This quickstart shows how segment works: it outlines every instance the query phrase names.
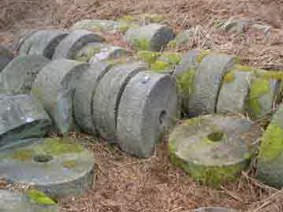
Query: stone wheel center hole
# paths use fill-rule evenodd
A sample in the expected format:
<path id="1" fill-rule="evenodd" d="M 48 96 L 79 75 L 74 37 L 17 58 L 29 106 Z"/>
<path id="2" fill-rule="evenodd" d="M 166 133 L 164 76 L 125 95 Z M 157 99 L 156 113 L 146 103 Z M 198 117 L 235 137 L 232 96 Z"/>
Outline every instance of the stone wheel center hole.
<path id="1" fill-rule="evenodd" d="M 207 137 L 210 141 L 217 142 L 221 141 L 224 135 L 225 134 L 221 131 L 213 131 L 213 132 L 207 135 Z"/>
<path id="2" fill-rule="evenodd" d="M 46 163 L 51 161 L 52 159 L 53 161 L 53 157 L 51 155 L 39 154 L 34 156 L 33 155 L 33 159 L 35 162 L 42 163 Z"/>
<path id="3" fill-rule="evenodd" d="M 159 116 L 159 120 L 160 124 L 163 124 L 165 121 L 167 116 L 167 112 L 164 110 L 160 112 Z"/>

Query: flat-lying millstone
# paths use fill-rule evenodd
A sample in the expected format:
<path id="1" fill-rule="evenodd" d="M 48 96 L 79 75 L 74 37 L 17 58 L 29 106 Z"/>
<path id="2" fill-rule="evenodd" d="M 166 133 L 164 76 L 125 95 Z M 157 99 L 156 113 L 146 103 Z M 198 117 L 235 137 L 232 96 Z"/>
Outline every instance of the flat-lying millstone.
<path id="1" fill-rule="evenodd" d="M 7 48 L 1 45 L 0 46 L 0 74 L 2 71 L 6 66 L 13 58 L 13 53 Z"/>
<path id="2" fill-rule="evenodd" d="M 253 144 L 260 135 L 261 131 L 259 127 L 247 119 L 240 118 L 235 116 L 211 115 L 205 115 L 185 121 L 174 129 L 174 131 L 170 134 L 168 146 L 171 158 L 171 162 L 184 170 L 197 181 L 212 186 L 217 187 L 226 182 L 234 180 L 240 175 L 241 171 L 248 167 L 251 158 L 255 150 Z"/>
<path id="3" fill-rule="evenodd" d="M 150 157 L 154 151 L 155 145 L 161 140 L 163 135 L 174 126 L 174 124 L 178 117 L 178 105 L 177 90 L 174 82 L 168 74 L 160 74 L 149 71 L 139 73 L 132 78 L 126 86 L 121 99 L 118 110 L 117 123 L 117 130 L 118 144 L 122 150 L 138 157 Z"/>
<path id="4" fill-rule="evenodd" d="M 283 106 L 281 105 L 276 113 L 275 113 L 271 122 L 264 133 L 261 139 L 261 143 L 257 163 L 257 178 L 261 180 L 265 183 L 272 186 L 276 187 L 280 189 L 283 187 Z"/>
<path id="5" fill-rule="evenodd" d="M 74 102 L 74 112 L 75 120 L 80 129 L 85 132 L 92 134 L 96 134 L 94 125 L 92 117 L 93 117 L 93 98 L 96 92 L 96 89 L 100 81 L 106 73 L 110 68 L 111 66 L 107 64 L 102 62 L 97 62 L 99 63 L 91 64 L 90 66 L 81 76 L 77 84 L 73 102 Z"/>
<path id="6" fill-rule="evenodd" d="M 64 38 L 59 44 L 56 48 L 53 57 L 53 59 L 60 59 L 64 58 L 69 59 L 74 59 L 79 50 L 87 44 L 93 42 L 102 42 L 104 39 L 99 35 L 89 31 L 83 30 L 77 30 L 70 32 L 69 35 Z"/>
<path id="7" fill-rule="evenodd" d="M 196 73 L 194 77 L 192 90 L 193 90 L 190 96 L 189 105 L 189 110 L 190 116 L 195 116 L 203 114 L 216 113 L 216 108 L 218 96 L 222 82 L 223 77 L 226 72 L 232 69 L 234 65 L 234 57 L 232 56 L 221 54 L 210 54 L 205 57 L 199 65 Z"/>
<path id="8" fill-rule="evenodd" d="M 0 150 L 3 146 L 7 146 L 17 144 L 19 139 L 31 138 L 38 137 L 42 137 L 49 131 L 51 126 L 51 122 L 47 114 L 44 110 L 41 104 L 33 97 L 29 95 L 17 95 L 13 96 L 0 96 Z"/>
<path id="9" fill-rule="evenodd" d="M 28 55 L 41 55 L 46 57 L 50 59 L 52 59 L 55 49 L 58 45 L 68 34 L 68 32 L 60 30 L 41 30 L 32 35 L 31 38 L 33 41 L 29 51 L 28 50 Z"/>
<path id="10" fill-rule="evenodd" d="M 130 79 L 140 72 L 146 70 L 147 66 L 143 63 L 133 63 L 129 64 L 118 65 L 110 69 L 104 76 L 100 81 L 96 89 L 95 94 L 93 98 L 93 120 L 98 134 L 102 137 L 106 139 L 110 142 L 116 142 L 116 128 L 117 114 L 120 101 L 125 88 Z"/>
<path id="11" fill-rule="evenodd" d="M 77 82 L 81 75 L 89 66 L 89 64 L 83 63 L 76 61 L 65 59 L 57 59 L 59 60 L 54 60 L 44 67 L 37 76 L 33 84 L 31 92 L 34 96 L 38 98 L 49 115 L 55 124 L 58 131 L 63 134 L 66 133 L 75 128 L 73 117 L 73 105 L 72 100 Z"/>
<path id="12" fill-rule="evenodd" d="M 203 208 L 199 208 L 192 211 L 193 212 L 237 212 L 236 210 L 227 208 L 219 207 L 201 207 Z"/>
<path id="13" fill-rule="evenodd" d="M 1 92 L 8 94 L 25 94 L 30 92 L 33 83 L 37 75 L 41 70 L 46 65 L 51 61 L 45 57 L 38 55 L 29 55 L 27 56 L 19 56 L 17 57 L 8 64 L 3 71 L 1 75 L 2 85 Z"/>
<path id="14" fill-rule="evenodd" d="M 151 24 L 143 26 L 130 28 L 126 33 L 125 36 L 125 40 L 130 43 L 133 47 L 140 50 L 144 50 L 159 51 L 161 50 L 166 46 L 169 41 L 173 39 L 175 35 L 174 34 L 172 30 L 168 27 L 164 25 L 156 24 Z"/>
<path id="15" fill-rule="evenodd" d="M 0 153 L 0 177 L 5 180 L 17 184 L 32 186 L 36 189 L 45 193 L 53 198 L 59 198 L 71 195 L 79 195 L 91 188 L 93 186 L 94 168 L 95 163 L 93 154 L 82 146 L 73 142 L 67 138 L 47 138 L 43 139 L 35 139 L 27 144 L 14 148 L 6 149 Z"/>
<path id="16" fill-rule="evenodd" d="M 43 203 L 35 202 L 31 195 L 8 190 L 0 189 L 0 211 L 3 212 L 34 212 L 59 212 L 59 209 L 57 205 L 53 200 L 42 194 L 38 192 L 36 192 L 36 194 L 40 194 L 40 198 L 44 198 L 45 203 Z"/>

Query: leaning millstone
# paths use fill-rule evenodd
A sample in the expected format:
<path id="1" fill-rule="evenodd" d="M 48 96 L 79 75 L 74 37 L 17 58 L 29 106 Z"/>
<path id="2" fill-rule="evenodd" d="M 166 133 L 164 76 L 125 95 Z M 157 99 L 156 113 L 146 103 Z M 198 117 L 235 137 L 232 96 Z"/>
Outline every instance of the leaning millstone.
<path id="1" fill-rule="evenodd" d="M 56 48 L 53 57 L 53 59 L 60 59 L 64 58 L 69 59 L 74 59 L 79 50 L 83 47 L 89 43 L 94 42 L 102 42 L 104 39 L 100 36 L 99 35 L 89 31 L 85 30 L 77 30 L 70 32 L 69 35 L 64 38 L 59 44 Z"/>
<path id="2" fill-rule="evenodd" d="M 1 45 L 0 46 L 0 74 L 2 71 L 13 58 L 13 54 L 10 50 L 5 47 Z"/>
<path id="3" fill-rule="evenodd" d="M 46 57 L 50 59 L 52 59 L 52 57 L 58 44 L 68 35 L 68 32 L 60 30 L 43 30 L 36 32 L 31 38 L 35 39 L 34 40 L 28 53 L 28 55 L 41 55 Z"/>
<path id="4" fill-rule="evenodd" d="M 154 151 L 155 146 L 165 133 L 172 128 L 178 117 L 178 105 L 177 90 L 174 82 L 168 74 L 160 74 L 149 71 L 144 72 L 141 72 L 134 76 L 127 85 L 122 95 L 118 110 L 117 123 L 117 130 L 118 144 L 122 150 L 138 157 L 150 157 Z"/>
<path id="5" fill-rule="evenodd" d="M 49 130 L 51 126 L 51 122 L 47 114 L 44 110 L 41 104 L 33 97 L 29 95 L 25 95 L 5 96 L 0 96 L 0 148 L 7 146 L 16 144 L 21 139 L 39 137 L 43 137 Z"/>
<path id="6" fill-rule="evenodd" d="M 261 139 L 261 143 L 257 163 L 257 178 L 261 180 L 265 183 L 272 186 L 276 187 L 280 189 L 283 187 L 283 105 L 280 105 L 279 110 L 275 113 L 271 122 L 264 133 Z"/>
<path id="7" fill-rule="evenodd" d="M 203 208 L 199 208 L 192 211 L 193 212 L 237 212 L 237 210 L 232 209 L 228 208 L 218 207 L 201 207 Z"/>
<path id="8" fill-rule="evenodd" d="M 235 116 L 211 115 L 211 114 L 190 119 L 185 121 L 174 129 L 169 138 L 169 144 L 168 146 L 171 158 L 171 162 L 183 169 L 192 177 L 197 181 L 212 186 L 217 187 L 224 183 L 238 178 L 242 170 L 248 167 L 250 160 L 255 152 L 254 143 L 261 133 L 261 129 L 251 121 Z"/>
<path id="9" fill-rule="evenodd" d="M 2 86 L 0 87 L 2 93 L 13 94 L 22 94 L 29 93 L 31 89 L 33 81 L 34 81 L 37 75 L 41 70 L 43 67 L 47 65 L 50 61 L 50 60 L 42 56 L 38 55 L 30 55 L 26 56 L 19 56 L 17 57 L 6 66 L 1 75 Z"/>
<path id="10" fill-rule="evenodd" d="M 56 202 L 47 196 L 43 193 L 35 190 L 34 189 L 23 193 L 20 193 L 16 191 L 0 189 L 0 211 L 3 212 L 59 212 L 59 209 Z"/>
<path id="11" fill-rule="evenodd" d="M 131 28 L 126 32 L 125 39 L 128 42 L 135 48 L 141 50 L 161 51 L 167 44 L 169 41 L 173 39 L 175 35 L 174 34 L 172 30 L 168 27 L 164 25 L 156 24 L 150 24 L 144 26 Z"/>
<path id="12" fill-rule="evenodd" d="M 26 186 L 31 186 L 55 199 L 71 195 L 78 195 L 82 194 L 92 187 L 94 178 L 94 167 L 95 163 L 93 153 L 89 151 L 79 144 L 74 142 L 68 138 L 45 138 L 41 139 L 34 139 L 16 148 L 12 148 L 6 149 L 0 153 L 0 178 L 1 178 L 9 182 Z"/>
<path id="13" fill-rule="evenodd" d="M 93 100 L 93 116 L 94 124 L 96 128 L 98 134 L 102 137 L 106 139 L 110 142 L 115 142 L 116 138 L 116 124 L 118 108 L 122 95 L 126 86 L 132 77 L 133 77 L 138 73 L 142 71 L 146 70 L 146 64 L 142 63 L 134 63 L 130 64 L 125 64 L 116 66 L 110 69 L 104 76 L 100 81 L 97 87 Z"/>
<path id="14" fill-rule="evenodd" d="M 80 76 L 89 66 L 89 64 L 81 63 L 76 61 L 65 59 L 61 59 L 57 60 L 54 60 L 44 67 L 37 76 L 33 84 L 31 92 L 34 96 L 38 98 L 49 115 L 55 124 L 58 131 L 63 134 L 66 133 L 75 128 L 75 125 L 73 119 L 73 105 L 72 100 L 76 85 L 77 82 Z"/>
<path id="15" fill-rule="evenodd" d="M 96 92 L 96 89 L 100 81 L 110 68 L 111 66 L 107 64 L 102 62 L 97 62 L 99 63 L 91 64 L 90 66 L 81 76 L 77 84 L 73 102 L 74 102 L 74 111 L 75 121 L 82 131 L 92 134 L 96 134 L 95 129 L 95 125 L 94 127 L 92 116 L 93 118 L 93 98 Z"/>
<path id="16" fill-rule="evenodd" d="M 92 43 L 90 43 L 85 46 L 76 54 L 75 59 L 80 61 L 94 63 L 105 60 L 116 59 L 127 55 L 128 53 L 124 48 L 117 46 L 113 46 L 108 44 L 96 42 Z"/>
<path id="17" fill-rule="evenodd" d="M 190 94 L 189 105 L 189 110 L 190 116 L 194 116 L 202 114 L 215 113 L 216 109 L 217 100 L 222 81 L 224 75 L 227 71 L 231 70 L 234 64 L 234 60 L 233 56 L 226 55 L 222 54 L 211 54 L 206 56 L 199 65 L 196 73 L 194 77 L 192 88 L 192 93 Z"/>

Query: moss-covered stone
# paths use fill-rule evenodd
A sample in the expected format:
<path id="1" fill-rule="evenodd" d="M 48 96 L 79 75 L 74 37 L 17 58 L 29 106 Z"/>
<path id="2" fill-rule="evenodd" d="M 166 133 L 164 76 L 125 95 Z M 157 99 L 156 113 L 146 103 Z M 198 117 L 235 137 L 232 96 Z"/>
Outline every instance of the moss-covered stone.
<path id="1" fill-rule="evenodd" d="M 235 80 L 235 76 L 233 71 L 231 71 L 227 72 L 224 76 L 223 81 L 225 83 L 230 83 L 234 81 Z"/>
<path id="2" fill-rule="evenodd" d="M 69 161 L 64 161 L 62 164 L 63 167 L 66 168 L 71 169 L 76 167 L 77 165 L 78 167 L 78 162 L 75 160 L 67 160 Z"/>
<path id="3" fill-rule="evenodd" d="M 181 74 L 176 78 L 178 90 L 180 94 L 188 96 L 193 92 L 193 85 L 194 77 L 196 70 L 194 69 L 189 69 Z"/>
<path id="4" fill-rule="evenodd" d="M 138 51 L 137 54 L 138 59 L 140 59 L 144 61 L 145 62 L 150 63 L 148 64 L 153 64 L 156 60 L 161 54 L 160 52 L 156 52 L 143 50 L 144 51 Z"/>
<path id="5" fill-rule="evenodd" d="M 133 39 L 132 44 L 132 46 L 138 50 L 149 50 L 150 48 L 150 41 L 149 41 L 146 39 Z"/>
<path id="6" fill-rule="evenodd" d="M 199 65 L 201 63 L 204 58 L 205 57 L 212 52 L 208 50 L 203 50 L 201 51 L 200 51 L 198 56 L 197 57 L 196 61 Z"/>
<path id="7" fill-rule="evenodd" d="M 31 202 L 41 205 L 56 205 L 57 203 L 52 199 L 46 195 L 42 192 L 38 191 L 34 189 L 32 189 L 27 192 L 27 196 L 28 196 Z"/>

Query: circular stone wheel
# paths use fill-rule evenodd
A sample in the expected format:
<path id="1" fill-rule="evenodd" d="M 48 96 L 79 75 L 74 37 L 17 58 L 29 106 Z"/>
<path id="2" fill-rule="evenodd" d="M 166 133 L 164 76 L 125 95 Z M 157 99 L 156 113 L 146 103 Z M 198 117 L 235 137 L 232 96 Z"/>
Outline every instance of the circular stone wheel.
<path id="1" fill-rule="evenodd" d="M 18 52 L 19 57 L 20 56 L 23 56 L 28 55 L 30 49 L 32 45 L 35 40 L 33 37 L 38 31 L 34 30 L 26 30 L 28 31 L 24 31 L 20 34 L 18 43 L 16 45 L 16 47 L 15 47 Z"/>
<path id="2" fill-rule="evenodd" d="M 249 164 L 249 162 L 254 152 L 253 143 L 260 136 L 261 132 L 260 128 L 247 119 L 243 119 L 235 116 L 211 115 L 205 115 L 185 121 L 174 129 L 174 131 L 170 134 L 168 146 L 171 158 L 171 162 L 185 170 L 192 177 L 197 181 L 211 186 L 216 187 L 228 181 L 231 181 L 237 178 L 240 174 Z"/>
<path id="3" fill-rule="evenodd" d="M 15 95 L 13 96 L 0 96 L 0 149 L 5 146 L 13 145 L 19 143 L 21 139 L 36 137 L 43 137 L 49 130 L 51 126 L 51 122 L 47 114 L 44 110 L 41 104 L 33 97 L 29 95 Z"/>
<path id="4" fill-rule="evenodd" d="M 190 116 L 195 116 L 203 114 L 215 113 L 216 111 L 217 100 L 222 81 L 224 75 L 227 71 L 231 70 L 234 65 L 234 59 L 232 56 L 221 54 L 213 55 L 215 54 L 210 54 L 204 58 L 198 67 L 198 69 L 194 77 L 193 85 L 193 89 L 189 103 L 189 108 Z"/>
<path id="5" fill-rule="evenodd" d="M 175 36 L 172 30 L 168 27 L 164 25 L 156 24 L 150 24 L 144 26 L 138 27 L 134 27 L 130 29 L 126 32 L 125 39 L 127 41 L 135 48 L 137 49 L 144 50 L 159 51 L 167 45 L 169 41 L 173 39 Z"/>
<path id="6" fill-rule="evenodd" d="M 51 212 L 58 212 L 59 210 L 58 206 L 57 206 L 56 202 L 55 202 L 42 193 L 34 190 L 27 192 L 27 194 L 23 194 L 15 191 L 0 189 L 0 211 L 5 212 L 29 212 L 33 211 L 42 212 L 46 211 Z M 32 194 L 35 194 L 43 198 L 45 202 L 42 203 L 34 200 Z"/>
<path id="7" fill-rule="evenodd" d="M 98 134 L 102 137 L 106 139 L 110 142 L 114 142 L 116 135 L 116 129 L 117 111 L 119 106 L 120 100 L 126 86 L 130 79 L 140 72 L 146 70 L 146 64 L 142 63 L 135 63 L 131 64 L 127 64 L 119 65 L 110 69 L 104 76 L 99 83 L 96 90 L 93 101 L 93 121 L 96 128 Z"/>
<path id="8" fill-rule="evenodd" d="M 82 63 L 75 61 L 66 59 L 52 60 L 47 66 L 45 66 L 37 76 L 33 84 L 31 92 L 34 96 L 38 98 L 49 115 L 54 122 L 56 126 L 58 131 L 63 134 L 66 133 L 75 128 L 73 117 L 73 105 L 72 100 L 77 82 L 81 75 L 89 66 L 89 64 Z"/>
<path id="9" fill-rule="evenodd" d="M 13 53 L 7 48 L 1 45 L 0 46 L 0 74 L 2 71 L 6 66 L 13 58 Z"/>
<path id="10" fill-rule="evenodd" d="M 37 75 L 41 70 L 46 65 L 51 61 L 46 58 L 42 56 L 38 55 L 29 55 L 27 56 L 21 56 L 17 57 L 8 64 L 3 71 L 1 75 L 3 84 L 3 88 L 2 88 L 4 93 L 13 94 L 22 94 L 29 93 L 31 89 L 33 83 Z"/>
<path id="11" fill-rule="evenodd" d="M 132 78 L 126 86 L 121 99 L 118 110 L 117 125 L 117 131 L 118 143 L 121 149 L 126 152 L 134 155 L 138 157 L 149 157 L 153 152 L 156 144 L 162 137 L 167 130 L 171 129 L 177 119 L 178 113 L 178 101 L 176 87 L 170 76 L 166 74 L 159 74 L 147 71 L 145 72 L 140 72 Z"/>
<path id="12" fill-rule="evenodd" d="M 203 208 L 199 208 L 192 211 L 193 212 L 236 212 L 236 210 L 232 209 L 225 208 L 221 207 L 201 207 Z"/>
<path id="13" fill-rule="evenodd" d="M 46 138 L 44 139 L 34 139 L 26 144 L 16 148 L 6 149 L 0 153 L 0 177 L 10 182 L 23 185 L 32 186 L 36 189 L 45 193 L 53 198 L 59 198 L 72 195 L 79 195 L 91 188 L 93 184 L 94 172 L 94 167 L 95 163 L 93 154 L 82 146 L 73 142 L 67 138 Z"/>
<path id="14" fill-rule="evenodd" d="M 75 93 L 74 98 L 74 112 L 75 120 L 78 125 L 82 131 L 92 134 L 96 134 L 95 129 L 93 122 L 93 98 L 96 92 L 97 85 L 110 68 L 111 66 L 107 64 L 102 62 L 97 62 L 99 63 L 91 64 L 90 66 L 81 76 L 77 84 Z"/>
<path id="15" fill-rule="evenodd" d="M 74 59 L 79 50 L 87 44 L 93 42 L 102 42 L 104 39 L 100 36 L 99 35 L 89 31 L 83 30 L 76 30 L 74 31 L 73 31 L 61 41 L 57 47 L 56 46 L 55 52 L 53 56 L 53 59 L 60 59 L 65 58 L 70 59 Z"/>

